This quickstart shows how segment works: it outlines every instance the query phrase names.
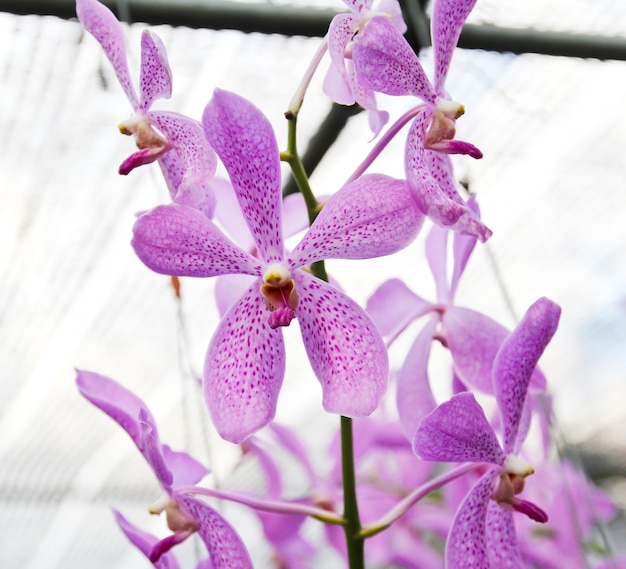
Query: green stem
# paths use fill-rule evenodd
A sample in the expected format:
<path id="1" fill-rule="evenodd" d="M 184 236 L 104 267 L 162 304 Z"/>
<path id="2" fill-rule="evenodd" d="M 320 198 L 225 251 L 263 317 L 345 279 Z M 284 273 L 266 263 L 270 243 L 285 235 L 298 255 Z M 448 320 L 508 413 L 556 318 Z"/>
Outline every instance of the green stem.
<path id="1" fill-rule="evenodd" d="M 349 569 L 364 569 L 364 540 L 360 535 L 361 529 L 356 492 L 356 487 L 352 427 L 352 419 L 341 416 L 342 473 L 344 501 L 344 519 L 343 524 L 346 540 L 349 565 Z M 314 222 L 321 209 L 321 205 L 315 197 L 311 189 L 307 175 L 297 150 L 296 138 L 297 126 L 297 109 L 287 111 L 286 116 L 288 123 L 288 147 L 286 152 L 281 153 L 281 160 L 289 164 L 296 183 L 306 203 L 310 225 Z M 328 283 L 328 278 L 323 260 L 312 263 L 311 267 L 312 275 Z"/>
<path id="2" fill-rule="evenodd" d="M 364 569 L 364 540 L 360 535 L 361 529 L 356 492 L 356 487 L 352 429 L 352 420 L 347 417 L 341 416 L 342 473 L 344 497 L 344 516 L 345 522 L 344 529 L 348 555 L 349 569 Z"/>
<path id="3" fill-rule="evenodd" d="M 281 153 L 281 160 L 287 162 L 290 167 L 295 180 L 304 199 L 307 207 L 309 219 L 311 225 L 319 213 L 321 208 L 311 189 L 307 175 L 297 150 L 296 138 L 297 124 L 297 114 L 288 114 L 288 147 L 286 152 Z"/>

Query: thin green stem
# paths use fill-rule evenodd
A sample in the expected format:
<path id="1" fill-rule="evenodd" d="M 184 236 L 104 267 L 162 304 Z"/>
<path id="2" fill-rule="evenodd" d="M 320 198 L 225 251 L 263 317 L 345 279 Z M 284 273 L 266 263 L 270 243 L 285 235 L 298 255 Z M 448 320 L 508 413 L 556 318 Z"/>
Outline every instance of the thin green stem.
<path id="1" fill-rule="evenodd" d="M 345 522 L 344 529 L 346 541 L 349 565 L 349 569 L 364 569 L 364 541 L 360 534 L 361 528 L 356 491 L 356 484 L 353 445 L 352 422 L 350 418 L 341 416 L 342 475 L 344 496 L 344 516 Z"/>
<path id="2" fill-rule="evenodd" d="M 361 529 L 356 492 L 356 487 L 352 427 L 352 420 L 341 415 L 342 478 L 343 482 L 344 504 L 343 524 L 346 540 L 349 565 L 349 569 L 364 569 L 364 541 L 360 535 Z M 304 198 L 307 207 L 310 225 L 314 222 L 321 208 L 311 189 L 308 178 L 297 150 L 296 138 L 297 128 L 297 113 L 299 109 L 285 113 L 288 120 L 288 146 L 287 151 L 281 154 L 281 159 L 289 164 L 296 183 Z M 323 260 L 311 264 L 311 271 L 315 277 L 328 282 L 328 278 Z"/>
<path id="3" fill-rule="evenodd" d="M 320 205 L 313 193 L 305 170 L 297 150 L 296 136 L 297 128 L 297 114 L 291 114 L 288 118 L 288 147 L 286 152 L 281 153 L 281 160 L 287 162 L 290 167 L 295 180 L 306 204 L 309 218 L 309 223 L 312 224 L 320 210 Z"/>

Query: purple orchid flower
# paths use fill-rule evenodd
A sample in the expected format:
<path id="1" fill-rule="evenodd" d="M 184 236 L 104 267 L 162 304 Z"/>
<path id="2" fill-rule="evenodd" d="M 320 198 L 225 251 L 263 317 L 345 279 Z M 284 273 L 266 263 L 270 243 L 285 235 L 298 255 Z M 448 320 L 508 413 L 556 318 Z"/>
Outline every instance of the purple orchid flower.
<path id="1" fill-rule="evenodd" d="M 494 360 L 500 347 L 511 331 L 481 312 L 454 305 L 454 298 L 462 275 L 478 240 L 475 236 L 453 233 L 451 269 L 448 273 L 449 249 L 449 231 L 434 225 L 426 239 L 426 256 L 435 282 L 436 302 L 430 302 L 413 292 L 400 279 L 392 279 L 382 284 L 369 299 L 366 308 L 389 346 L 413 321 L 425 317 L 429 319 L 415 339 L 402 366 L 398 372 L 396 398 L 400 421 L 408 437 L 412 438 L 421 420 L 437 406 L 431 388 L 428 373 L 428 366 L 433 340 L 438 340 L 450 351 L 457 391 L 471 388 L 490 395 L 494 393 L 491 372 Z M 531 387 L 534 392 L 544 392 L 547 381 L 538 367 L 532 374 Z M 479 216 L 478 208 L 473 194 L 468 201 L 468 206 Z"/>
<path id="2" fill-rule="evenodd" d="M 166 556 L 171 548 L 197 532 L 207 546 L 214 569 L 252 569 L 252 563 L 240 538 L 230 525 L 212 508 L 205 503 L 182 493 L 177 492 L 177 488 L 195 484 L 209 472 L 206 468 L 186 453 L 174 451 L 160 442 L 154 418 L 142 400 L 110 378 L 91 372 L 78 370 L 77 383 L 81 395 L 117 422 L 129 435 L 154 472 L 166 495 L 165 501 L 150 509 L 153 514 L 165 511 L 168 525 L 173 534 L 155 543 L 146 533 L 137 530 L 117 514 L 118 523 L 131 542 L 147 555 L 157 567 L 173 567 Z"/>
<path id="3" fill-rule="evenodd" d="M 141 68 L 138 98 L 130 76 L 126 54 L 126 45 L 122 27 L 112 12 L 97 0 L 76 0 L 77 16 L 88 32 L 99 42 L 112 65 L 119 81 L 134 110 L 134 115 L 119 125 L 120 132 L 127 135 L 134 135 L 139 150 L 127 158 L 119 167 L 119 173 L 125 175 L 138 166 L 158 161 L 174 201 L 197 208 L 212 217 L 215 201 L 210 183 L 216 168 L 216 157 L 205 138 L 200 123 L 175 112 L 149 111 L 153 103 L 157 99 L 170 97 L 172 90 L 172 76 L 164 46 L 159 37 L 149 30 L 144 30 L 141 39 Z"/>
<path id="4" fill-rule="evenodd" d="M 258 259 L 234 244 L 206 217 L 192 209 L 177 205 L 161 206 L 140 217 L 135 224 L 132 244 L 141 261 L 158 273 L 200 277 L 209 277 L 226 274 L 249 274 L 257 278 L 222 320 L 210 343 L 205 361 L 204 394 L 215 425 L 222 438 L 239 443 L 272 420 L 284 374 L 285 358 L 281 328 L 297 316 L 312 369 L 322 385 L 324 409 L 351 417 L 369 415 L 377 406 L 387 388 L 388 360 L 384 343 L 368 315 L 356 303 L 335 288 L 301 268 L 313 262 L 329 258 L 365 259 L 397 252 L 412 241 L 424 221 L 404 182 L 381 175 L 365 176 L 343 188 L 327 202 L 309 231 L 287 259 L 284 255 L 279 151 L 271 126 L 259 110 L 242 97 L 217 89 L 203 116 L 206 136 L 226 167 L 256 245 Z"/>
<path id="5" fill-rule="evenodd" d="M 438 225 L 476 236 L 484 243 L 492 233 L 463 201 L 455 187 L 449 154 L 467 154 L 475 158 L 482 158 L 480 150 L 468 142 L 455 140 L 455 121 L 465 112 L 462 105 L 449 99 L 444 87 L 451 60 L 464 22 L 477 0 L 435 0 L 433 7 L 431 26 L 435 66 L 435 76 L 433 85 L 428 79 L 416 55 L 408 43 L 387 18 L 376 17 L 364 31 L 355 37 L 353 52 L 353 60 L 359 85 L 394 96 L 414 95 L 426 103 L 416 108 L 417 116 L 411 125 L 406 144 L 405 165 L 407 180 L 414 193 L 421 211 Z"/>
<path id="6" fill-rule="evenodd" d="M 531 377 L 539 358 L 556 330 L 561 309 L 548 299 L 542 298 L 533 304 L 515 329 L 500 347 L 493 366 L 494 389 L 502 423 L 503 442 L 501 446 L 482 409 L 471 393 L 465 392 L 455 395 L 423 419 L 416 433 L 413 444 L 414 451 L 422 460 L 487 463 L 491 465 L 465 498 L 456 515 L 449 533 L 446 550 L 446 567 L 450 569 L 498 569 L 502 567 L 522 568 L 523 564 L 518 547 L 512 513 L 518 511 L 539 522 L 547 522 L 547 515 L 537 505 L 517 497 L 524 487 L 525 478 L 534 472 L 531 466 L 517 456 L 528 429 L 522 420 Z"/>
<path id="7" fill-rule="evenodd" d="M 353 63 L 349 57 L 350 43 L 356 33 L 361 33 L 377 15 L 389 19 L 399 34 L 404 34 L 406 29 L 401 10 L 397 0 L 383 0 L 375 3 L 374 0 L 342 0 L 352 12 L 348 14 L 339 14 L 333 18 L 330 24 L 327 36 L 329 54 L 331 59 L 331 66 L 324 80 L 324 92 L 335 102 L 345 105 L 351 105 L 356 102 L 369 111 L 370 128 L 376 136 L 388 120 L 388 112 L 377 110 L 374 92 L 370 89 L 361 85 L 357 82 Z M 377 19 L 372 24 L 376 25 Z"/>

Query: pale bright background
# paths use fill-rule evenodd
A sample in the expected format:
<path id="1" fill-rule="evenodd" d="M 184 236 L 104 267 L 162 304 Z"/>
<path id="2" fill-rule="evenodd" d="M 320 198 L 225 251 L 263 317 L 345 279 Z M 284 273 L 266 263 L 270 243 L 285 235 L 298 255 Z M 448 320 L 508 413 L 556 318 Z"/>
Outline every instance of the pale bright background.
<path id="1" fill-rule="evenodd" d="M 151 273 L 136 259 L 129 245 L 134 214 L 169 200 L 157 166 L 140 168 L 124 178 L 116 174 L 118 164 L 132 151 L 132 141 L 119 135 L 115 127 L 131 110 L 99 45 L 76 23 L 45 17 L 0 15 L 0 448 L 0 568 L 5 569 L 147 567 L 148 562 L 127 543 L 113 521 L 109 507 L 120 509 L 137 524 L 163 532 L 162 520 L 147 517 L 146 508 L 159 494 L 152 475 L 128 438 L 112 421 L 80 398 L 74 384 L 74 366 L 115 377 L 145 400 L 158 420 L 162 439 L 176 448 L 188 448 L 223 478 L 238 453 L 211 436 L 203 403 L 186 369 L 201 370 L 205 350 L 217 320 L 211 280 L 184 280 L 182 306 L 176 301 L 167 278 Z M 626 124 L 626 63 L 458 50 L 446 87 L 468 110 L 458 124 L 458 138 L 470 140 L 484 151 L 484 160 L 458 159 L 457 172 L 478 196 L 484 220 L 495 232 L 487 247 L 478 247 L 459 291 L 458 303 L 479 309 L 510 327 L 515 324 L 502 290 L 518 316 L 539 296 L 548 296 L 563 307 L 561 327 L 541 362 L 554 395 L 561 431 L 569 442 L 593 441 L 623 457 L 626 391 Z M 216 85 L 252 99 L 275 125 L 280 148 L 286 147 L 285 108 L 319 40 L 157 27 L 166 45 L 174 75 L 174 97 L 155 105 L 199 118 Z M 479 0 L 470 22 L 619 36 L 626 33 L 626 3 L 613 1 Z M 363 262 L 329 263 L 330 272 L 362 304 L 381 282 L 392 276 L 404 276 L 416 292 L 433 299 L 433 285 L 423 259 L 422 238 L 393 258 Z M 287 330 L 288 371 L 278 410 L 278 420 L 303 427 L 306 437 L 320 445 L 320 391 L 307 366 L 296 325 Z M 352 120 L 311 180 L 317 194 L 336 192 L 367 151 L 370 137 L 364 114 Z M 317 79 L 310 89 L 300 119 L 301 149 L 329 108 Z M 268 567 L 267 550 L 257 541 L 255 520 L 242 509 L 227 508 L 261 567 Z M 402 142 L 392 145 L 371 169 L 402 177 Z M 131 71 L 138 73 L 140 25 L 132 25 L 128 37 Z M 396 117 L 413 102 L 384 99 L 380 102 Z M 392 353 L 395 368 L 401 363 L 409 339 Z M 183 321 L 189 341 L 180 351 Z M 340 9 L 340 0 L 323 2 Z M 625 500 L 615 483 L 615 497 Z"/>

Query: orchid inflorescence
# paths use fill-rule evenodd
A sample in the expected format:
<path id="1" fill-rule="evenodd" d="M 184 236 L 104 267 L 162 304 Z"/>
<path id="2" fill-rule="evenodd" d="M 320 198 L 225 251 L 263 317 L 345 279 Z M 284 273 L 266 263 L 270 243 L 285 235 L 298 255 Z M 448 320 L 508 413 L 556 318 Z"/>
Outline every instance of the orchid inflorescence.
<path id="1" fill-rule="evenodd" d="M 273 553 L 271 567 L 298 568 L 316 567 L 316 548 L 301 528 L 309 517 L 325 524 L 321 543 L 352 569 L 368 567 L 475 569 L 604 567 L 605 559 L 588 559 L 580 542 L 592 538 L 593 524 L 614 514 L 613 505 L 568 463 L 553 459 L 549 442 L 550 417 L 546 378 L 536 365 L 558 327 L 560 307 L 546 297 L 535 301 L 512 331 L 477 311 L 453 303 L 456 290 L 475 246 L 492 235 L 482 221 L 474 194 L 465 200 L 456 187 L 450 153 L 483 158 L 477 146 L 455 139 L 455 123 L 466 110 L 444 88 L 458 37 L 476 0 L 434 0 L 431 20 L 434 66 L 432 83 L 403 35 L 406 29 L 397 0 L 343 0 L 351 12 L 336 16 L 287 112 L 290 146 L 281 154 L 270 121 L 250 102 L 236 94 L 216 88 L 200 120 L 152 108 L 153 103 L 172 94 L 172 74 L 162 41 L 151 30 L 142 32 L 139 96 L 130 78 L 123 28 L 110 10 L 97 0 L 76 0 L 78 18 L 104 50 L 135 113 L 119 125 L 121 133 L 134 136 L 138 149 L 118 167 L 121 174 L 158 161 L 172 200 L 137 216 L 131 245 L 141 261 L 153 271 L 173 277 L 217 278 L 216 294 L 221 317 L 206 352 L 202 390 L 214 427 L 222 438 L 242 447 L 244 460 L 255 460 L 266 495 L 201 486 L 209 470 L 187 453 L 174 451 L 160 441 L 155 419 L 143 401 L 114 380 L 90 371 L 77 371 L 78 388 L 83 397 L 114 419 L 128 434 L 153 471 L 164 495 L 149 511 L 164 514 L 171 532 L 161 539 L 141 530 L 116 510 L 115 519 L 127 538 L 158 568 L 178 568 L 174 547 L 196 533 L 207 547 L 198 568 L 252 568 L 248 549 L 224 515 L 200 496 L 237 502 L 254 510 Z M 322 203 L 312 192 L 295 147 L 296 121 L 307 85 L 328 50 L 330 60 L 323 91 L 338 104 L 359 104 L 368 111 L 371 130 L 381 138 L 350 180 Z M 341 416 L 341 431 L 327 448 L 333 468 L 321 470 L 296 432 L 273 422 L 287 361 L 282 330 L 296 320 L 310 364 L 321 386 L 323 410 Z M 412 243 L 428 219 L 431 223 L 425 253 L 435 282 L 436 300 L 427 302 L 399 278 L 382 283 L 362 309 L 325 270 L 328 259 L 368 259 L 394 254 Z M 404 179 L 364 171 L 408 122 Z M 451 399 L 438 403 L 428 363 L 434 340 L 448 350 L 452 364 Z M 392 375 L 396 407 L 383 400 L 390 380 L 388 348 L 415 320 L 423 323 L 400 370 Z M 390 114 L 378 108 L 375 93 L 415 97 L 419 102 L 381 135 Z M 290 470 L 298 470 L 307 488 L 296 498 L 286 498 L 285 456 Z M 301 194 L 282 198 L 281 159 L 290 165 Z M 539 451 L 523 448 L 534 424 L 544 433 Z M 284 239 L 306 229 L 299 243 L 288 251 Z M 574 501 L 582 516 L 575 521 L 562 505 Z M 229 180 L 215 178 L 219 158 Z"/>

